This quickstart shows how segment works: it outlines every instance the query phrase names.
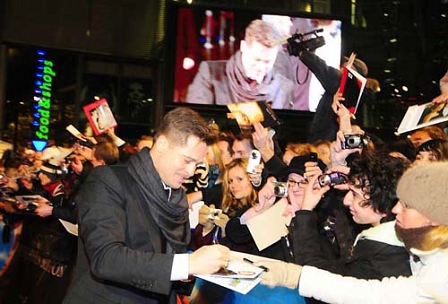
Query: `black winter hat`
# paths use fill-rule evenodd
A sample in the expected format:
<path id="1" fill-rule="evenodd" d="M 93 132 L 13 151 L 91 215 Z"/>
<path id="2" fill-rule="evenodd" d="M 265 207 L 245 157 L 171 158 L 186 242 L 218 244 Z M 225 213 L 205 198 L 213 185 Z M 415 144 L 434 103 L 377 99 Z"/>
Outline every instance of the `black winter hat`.
<path id="1" fill-rule="evenodd" d="M 297 156 L 293 158 L 292 159 L 288 167 L 285 171 L 283 175 L 283 176 L 286 179 L 290 173 L 295 173 L 303 176 L 305 172 L 305 163 L 310 161 L 310 154 L 302 156 Z M 326 165 L 319 159 L 317 159 L 317 164 L 322 171 L 323 172 L 325 171 L 326 167 Z"/>

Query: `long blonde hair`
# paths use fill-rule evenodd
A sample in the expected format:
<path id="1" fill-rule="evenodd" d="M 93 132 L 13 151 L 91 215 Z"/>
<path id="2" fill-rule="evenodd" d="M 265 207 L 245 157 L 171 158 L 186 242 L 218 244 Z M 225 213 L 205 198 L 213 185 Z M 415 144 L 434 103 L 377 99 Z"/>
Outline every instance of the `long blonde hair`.
<path id="1" fill-rule="evenodd" d="M 422 240 L 421 247 L 417 249 L 419 249 L 425 251 L 430 251 L 436 249 L 448 249 L 448 226 L 444 225 L 440 225 L 434 227 L 426 233 Z"/>
<path id="2" fill-rule="evenodd" d="M 223 177 L 222 188 L 223 192 L 222 201 L 222 208 L 229 216 L 233 216 L 237 210 L 242 209 L 248 205 L 250 207 L 254 205 L 257 201 L 257 193 L 255 189 L 251 186 L 251 191 L 249 195 L 244 200 L 236 199 L 232 194 L 230 190 L 228 173 L 230 169 L 237 167 L 241 167 L 245 173 L 248 161 L 248 158 L 239 158 L 231 161 L 226 167 Z"/>

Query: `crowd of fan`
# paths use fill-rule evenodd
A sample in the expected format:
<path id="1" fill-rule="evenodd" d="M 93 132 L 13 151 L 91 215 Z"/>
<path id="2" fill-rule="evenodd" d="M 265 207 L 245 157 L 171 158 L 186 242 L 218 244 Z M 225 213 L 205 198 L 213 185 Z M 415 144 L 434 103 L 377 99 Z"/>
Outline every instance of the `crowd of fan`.
<path id="1" fill-rule="evenodd" d="M 339 129 L 334 142 L 322 140 L 311 143 L 288 143 L 283 151 L 270 132 L 259 123 L 255 123 L 252 134 L 236 134 L 220 129 L 218 141 L 210 146 L 205 160 L 188 182 L 184 183 L 190 209 L 201 200 L 204 204 L 199 210 L 199 224 L 194 227 L 189 249 L 195 251 L 205 245 L 221 244 L 233 250 L 281 260 L 290 263 L 312 266 L 337 274 L 362 279 L 382 279 L 386 277 L 409 277 L 413 275 L 409 259 L 409 252 L 394 230 L 398 201 L 396 189 L 402 174 L 411 167 L 424 166 L 430 163 L 448 161 L 448 139 L 442 129 L 434 126 L 419 129 L 406 138 L 386 143 L 371 134 L 367 134 L 351 120 L 350 113 L 340 101 L 340 96 L 336 93 L 332 107 L 338 118 Z M 0 283 L 4 292 L 0 295 L 5 303 L 61 303 L 70 282 L 71 271 L 76 260 L 77 237 L 66 230 L 64 223 L 78 223 L 76 196 L 87 175 L 97 166 L 107 166 L 126 161 L 128 154 L 147 153 L 152 145 L 152 138 L 146 136 L 135 148 L 123 142 L 110 130 L 106 136 L 86 140 L 87 144 L 80 142 L 69 148 L 50 146 L 41 153 L 25 149 L 19 157 L 12 157 L 11 150 L 5 153 L 2 160 L 2 218 L 5 224 L 15 230 L 21 230 L 14 258 L 2 272 Z M 261 251 L 257 246 L 246 223 L 279 202 L 285 203 L 283 215 L 291 218 L 287 235 Z M 248 161 L 254 148 L 260 152 L 262 162 L 251 172 L 247 172 Z M 283 182 L 288 191 L 279 195 L 276 182 Z M 337 172 L 340 180 L 331 180 L 331 174 Z M 325 173 L 330 180 L 329 184 L 321 179 Z M 311 158 L 314 152 L 318 158 Z"/>

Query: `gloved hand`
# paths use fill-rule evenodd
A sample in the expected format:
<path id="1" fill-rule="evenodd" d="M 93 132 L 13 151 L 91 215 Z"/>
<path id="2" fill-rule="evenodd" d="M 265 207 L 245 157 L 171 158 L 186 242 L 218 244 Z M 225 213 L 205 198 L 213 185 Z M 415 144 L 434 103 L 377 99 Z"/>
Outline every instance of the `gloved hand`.
<path id="1" fill-rule="evenodd" d="M 225 214 L 224 213 L 220 213 L 217 217 L 219 218 L 217 219 L 215 219 L 215 224 L 221 228 L 221 236 L 223 237 L 227 236 L 225 234 L 225 230 L 228 220 L 229 222 L 229 217 Z"/>
<path id="2" fill-rule="evenodd" d="M 204 225 L 205 230 L 209 231 L 213 229 L 214 225 L 214 219 L 210 217 L 210 210 L 211 210 L 209 206 L 203 205 L 199 210 L 199 225 L 200 223 L 203 227 Z"/>
<path id="3" fill-rule="evenodd" d="M 281 286 L 286 287 L 290 289 L 296 289 L 298 286 L 300 276 L 302 270 L 302 266 L 296 264 L 283 262 L 284 261 L 261 261 L 256 264 L 258 265 L 262 265 L 268 268 L 268 271 L 263 273 L 261 282 L 262 284 L 272 288 L 277 286 Z"/>

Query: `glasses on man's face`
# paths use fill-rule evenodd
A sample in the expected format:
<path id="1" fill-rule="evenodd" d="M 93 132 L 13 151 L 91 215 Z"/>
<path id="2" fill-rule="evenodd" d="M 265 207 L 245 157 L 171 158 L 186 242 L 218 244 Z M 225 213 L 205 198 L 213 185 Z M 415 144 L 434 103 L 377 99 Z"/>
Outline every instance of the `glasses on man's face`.
<path id="1" fill-rule="evenodd" d="M 296 185 L 300 188 L 305 188 L 308 183 L 308 181 L 304 180 L 300 181 L 296 181 L 291 179 L 288 179 L 287 182 L 290 188 L 291 187 L 292 187 Z"/>

